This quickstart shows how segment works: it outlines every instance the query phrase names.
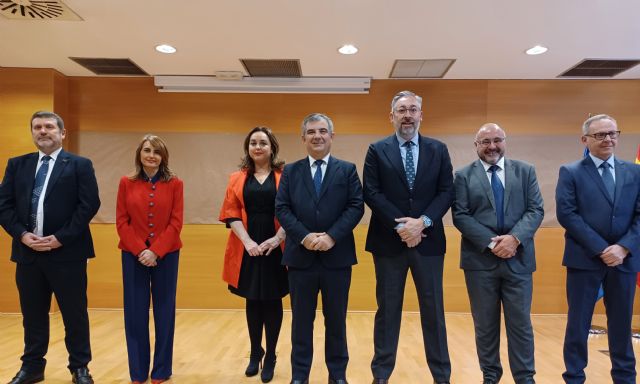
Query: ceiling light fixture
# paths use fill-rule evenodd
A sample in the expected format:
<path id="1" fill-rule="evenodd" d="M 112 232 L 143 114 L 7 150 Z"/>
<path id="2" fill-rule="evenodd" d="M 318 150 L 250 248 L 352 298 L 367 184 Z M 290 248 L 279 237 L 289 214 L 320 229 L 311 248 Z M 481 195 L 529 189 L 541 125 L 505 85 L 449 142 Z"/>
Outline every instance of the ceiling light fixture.
<path id="1" fill-rule="evenodd" d="M 156 51 L 161 52 L 159 53 L 171 54 L 176 52 L 177 50 L 173 46 L 166 44 L 160 44 L 162 45 L 158 45 L 155 47 Z"/>
<path id="2" fill-rule="evenodd" d="M 344 55 L 350 55 L 354 54 L 358 52 L 358 48 L 351 44 L 346 44 L 338 48 L 338 52 Z"/>
<path id="3" fill-rule="evenodd" d="M 548 51 L 548 48 L 543 46 L 537 45 L 525 51 L 526 54 L 529 55 L 537 55 L 542 54 Z"/>

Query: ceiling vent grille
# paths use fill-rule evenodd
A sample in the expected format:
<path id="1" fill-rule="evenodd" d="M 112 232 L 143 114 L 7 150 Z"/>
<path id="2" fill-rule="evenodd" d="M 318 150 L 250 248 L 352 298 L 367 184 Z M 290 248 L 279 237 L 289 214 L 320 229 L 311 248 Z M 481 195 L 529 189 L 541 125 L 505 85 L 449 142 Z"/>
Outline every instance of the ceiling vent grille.
<path id="1" fill-rule="evenodd" d="M 413 59 L 409 60 L 405 59 L 397 59 L 394 63 L 389 78 L 423 78 L 427 79 L 432 78 L 443 78 L 448 71 L 455 62 L 455 59 Z"/>
<path id="2" fill-rule="evenodd" d="M 82 18 L 62 2 L 58 0 L 0 0 L 0 14 L 9 19 L 20 20 L 51 20 L 74 21 L 82 21 Z"/>
<path id="3" fill-rule="evenodd" d="M 596 77 L 607 78 L 611 78 L 639 64 L 640 64 L 640 60 L 629 59 L 621 60 L 599 59 L 585 59 L 573 67 L 558 76 L 560 78 L 566 77 L 575 78 L 589 77 L 590 78 Z"/>
<path id="4" fill-rule="evenodd" d="M 148 74 L 132 61 L 126 58 L 122 59 L 106 58 L 84 58 L 70 57 L 70 59 L 84 67 L 97 75 L 108 75 L 131 76 L 148 76 Z"/>
<path id="5" fill-rule="evenodd" d="M 299 59 L 240 59 L 241 62 L 249 76 L 256 77 L 301 77 L 302 73 Z"/>

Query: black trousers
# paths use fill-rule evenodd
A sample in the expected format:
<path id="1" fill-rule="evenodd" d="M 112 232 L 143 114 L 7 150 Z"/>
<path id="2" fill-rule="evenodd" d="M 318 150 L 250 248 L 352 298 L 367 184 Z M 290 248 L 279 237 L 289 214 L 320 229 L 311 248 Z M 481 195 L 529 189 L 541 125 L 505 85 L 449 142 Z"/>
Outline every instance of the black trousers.
<path id="1" fill-rule="evenodd" d="M 89 324 L 87 309 L 87 260 L 78 261 L 56 262 L 49 259 L 44 255 L 29 264 L 18 263 L 16 269 L 16 282 L 19 293 L 20 303 L 23 319 L 25 349 L 22 358 L 22 369 L 28 372 L 39 372 L 44 371 L 46 361 L 44 357 L 47 353 L 49 340 L 49 313 L 51 306 L 52 294 L 55 294 L 62 316 L 65 328 L 65 344 L 69 354 L 69 363 L 68 368 L 72 370 L 87 366 L 91 359 Z"/>

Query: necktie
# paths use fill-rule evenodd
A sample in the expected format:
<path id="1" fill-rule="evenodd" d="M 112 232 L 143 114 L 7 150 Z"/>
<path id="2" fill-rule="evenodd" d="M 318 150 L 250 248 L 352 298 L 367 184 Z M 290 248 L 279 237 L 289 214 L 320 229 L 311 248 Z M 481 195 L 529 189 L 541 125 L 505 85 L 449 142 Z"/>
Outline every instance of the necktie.
<path id="1" fill-rule="evenodd" d="M 612 175 L 610 169 L 611 165 L 607 162 L 603 162 L 600 166 L 602 169 L 602 179 L 606 189 L 612 201 L 614 200 L 615 194 L 615 183 Z"/>
<path id="2" fill-rule="evenodd" d="M 31 202 L 30 223 L 32 232 L 35 232 L 37 225 L 37 214 L 38 204 L 40 197 L 43 192 L 43 188 L 46 178 L 48 172 L 50 156 L 47 155 L 42 157 L 42 164 L 38 170 L 36 174 L 33 188 L 32 193 Z"/>
<path id="3" fill-rule="evenodd" d="M 322 169 L 321 167 L 323 163 L 323 160 L 317 160 L 313 163 L 316 165 L 316 169 L 313 180 L 314 185 L 316 193 L 319 197 L 321 188 L 322 182 Z"/>
<path id="4" fill-rule="evenodd" d="M 405 171 L 409 188 L 412 189 L 415 181 L 415 169 L 413 153 L 412 148 L 413 142 L 407 141 L 402 145 L 406 148 L 405 163 Z"/>
<path id="5" fill-rule="evenodd" d="M 496 172 L 500 169 L 497 165 L 493 165 L 488 169 L 491 173 L 491 185 L 493 192 L 495 203 L 496 212 L 497 220 L 497 227 L 499 234 L 502 234 L 504 227 L 504 188 Z"/>

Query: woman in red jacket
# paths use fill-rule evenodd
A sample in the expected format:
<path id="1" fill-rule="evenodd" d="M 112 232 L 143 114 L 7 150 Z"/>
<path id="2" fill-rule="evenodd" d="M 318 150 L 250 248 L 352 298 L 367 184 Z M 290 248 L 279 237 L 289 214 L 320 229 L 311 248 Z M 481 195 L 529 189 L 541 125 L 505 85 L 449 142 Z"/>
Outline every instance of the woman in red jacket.
<path id="1" fill-rule="evenodd" d="M 172 364 L 179 251 L 182 245 L 180 235 L 183 222 L 183 183 L 168 166 L 169 155 L 166 145 L 157 135 L 146 135 L 139 144 L 135 156 L 135 172 L 121 178 L 117 197 L 116 220 L 118 234 L 120 238 L 119 247 L 122 251 L 122 267 L 124 295 L 124 313 L 130 375 L 133 384 L 145 383 L 149 375 L 150 360 L 149 317 L 150 300 L 152 296 L 155 328 L 155 345 L 153 367 L 151 374 L 152 383 L 157 384 L 168 380 L 172 374 Z"/>
<path id="2" fill-rule="evenodd" d="M 276 361 L 275 350 L 283 318 L 282 299 L 288 292 L 288 281 L 285 267 L 281 265 L 282 253 L 281 245 L 285 237 L 285 233 L 275 218 L 275 198 L 283 164 L 278 158 L 278 141 L 268 127 L 256 127 L 251 130 L 244 140 L 244 156 L 239 170 L 230 175 L 226 193 L 219 217 L 231 230 L 227 244 L 222 278 L 228 283 L 231 292 L 246 299 L 246 315 L 251 346 L 250 360 L 245 372 L 245 376 L 255 376 L 258 372 L 263 356 L 264 360 L 261 375 L 262 382 L 266 383 L 272 380 Z M 262 345 L 263 327 L 266 338 L 266 355 Z"/>

